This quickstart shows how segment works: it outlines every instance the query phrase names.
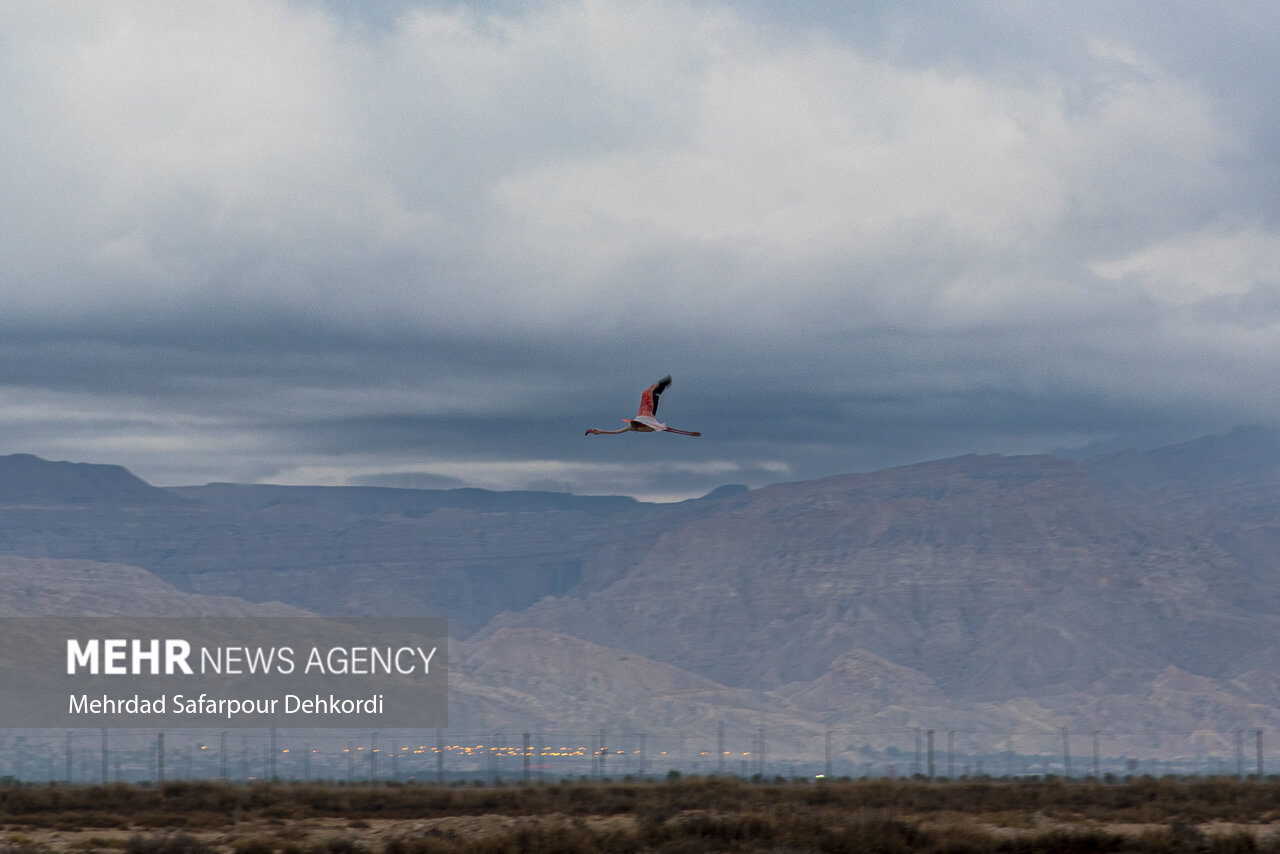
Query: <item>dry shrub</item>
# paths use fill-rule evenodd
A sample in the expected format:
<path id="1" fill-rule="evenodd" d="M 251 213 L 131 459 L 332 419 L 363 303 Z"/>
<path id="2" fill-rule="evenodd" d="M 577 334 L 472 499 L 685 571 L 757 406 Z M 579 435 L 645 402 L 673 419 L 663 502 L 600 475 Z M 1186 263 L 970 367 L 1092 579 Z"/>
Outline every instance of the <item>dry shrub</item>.
<path id="1" fill-rule="evenodd" d="M 120 815 L 95 811 L 60 811 L 42 814 L 34 813 L 28 814 L 25 820 L 29 826 L 51 828 L 63 831 L 76 831 L 88 828 L 122 829 L 130 826 L 129 819 Z"/>
<path id="2" fill-rule="evenodd" d="M 166 828 L 199 829 L 225 827 L 229 822 L 227 815 L 199 810 L 188 812 L 169 809 L 155 809 L 137 813 L 132 818 L 132 825 L 151 829 Z"/>
<path id="3" fill-rule="evenodd" d="M 314 844 L 310 849 L 311 854 L 370 854 L 370 850 L 357 839 L 350 837 L 336 837 Z"/>
<path id="4" fill-rule="evenodd" d="M 134 833 L 126 842 L 123 848 L 125 854 L 217 854 L 216 849 L 195 837 L 182 833 L 174 834 L 153 834 L 149 836 Z"/>
<path id="5" fill-rule="evenodd" d="M 510 817 L 562 815 L 569 821 L 526 822 L 488 837 L 423 833 L 378 843 L 386 854 L 493 854 L 522 851 L 598 852 L 800 852 L 1028 852 L 1257 852 L 1280 854 L 1280 841 L 1247 833 L 1202 834 L 1195 825 L 1207 823 L 1265 823 L 1277 817 L 1280 787 L 1270 782 L 1136 780 L 1123 784 L 1054 781 L 1018 782 L 988 780 L 935 783 L 903 780 L 751 782 L 729 778 L 679 778 L 661 782 L 569 782 L 502 787 L 381 786 L 377 785 L 172 783 L 157 789 L 124 786 L 0 788 L 0 824 L 34 828 L 138 827 L 183 829 L 222 828 L 235 819 L 279 822 L 283 835 L 235 843 L 235 854 L 359 854 L 372 844 L 353 837 L 318 842 L 287 833 L 298 818 L 339 817 L 354 832 L 365 830 L 372 819 L 419 819 L 491 814 Z M 1101 830 L 1035 830 L 1040 817 L 1049 822 L 1110 822 L 1132 820 L 1154 825 L 1148 833 L 1124 837 Z M 175 837 L 160 835 L 138 838 L 137 846 L 159 850 Z M 618 814 L 635 819 L 601 826 L 576 820 Z M 982 830 L 980 821 L 1003 826 L 999 833 Z"/>
<path id="6" fill-rule="evenodd" d="M 254 838 L 239 840 L 233 843 L 231 847 L 234 854 L 273 854 L 277 849 L 277 845 L 271 840 L 259 837 Z"/>
<path id="7" fill-rule="evenodd" d="M 125 846 L 125 840 L 117 838 L 109 838 L 94 836 L 79 840 L 68 846 L 74 849 L 93 850 L 99 849 L 122 848 Z"/>
<path id="8" fill-rule="evenodd" d="M 987 817 L 988 821 L 995 826 L 1012 828 L 1031 829 L 1036 826 L 1036 818 L 1034 814 L 1023 811 L 1007 810 Z"/>

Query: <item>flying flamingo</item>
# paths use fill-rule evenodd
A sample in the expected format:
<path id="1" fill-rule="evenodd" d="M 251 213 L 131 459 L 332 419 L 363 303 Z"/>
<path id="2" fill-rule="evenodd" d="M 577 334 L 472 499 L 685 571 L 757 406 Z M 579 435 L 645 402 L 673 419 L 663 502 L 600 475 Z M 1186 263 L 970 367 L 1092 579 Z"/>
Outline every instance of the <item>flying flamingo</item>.
<path id="1" fill-rule="evenodd" d="M 638 412 L 634 418 L 622 420 L 628 425 L 621 429 L 611 431 L 594 428 L 588 429 L 585 435 L 600 434 L 618 434 L 632 431 L 643 432 L 651 432 L 660 431 L 692 436 L 701 436 L 700 432 L 688 431 L 671 428 L 657 421 L 655 417 L 660 395 L 673 381 L 669 374 L 647 388 L 642 394 Z"/>

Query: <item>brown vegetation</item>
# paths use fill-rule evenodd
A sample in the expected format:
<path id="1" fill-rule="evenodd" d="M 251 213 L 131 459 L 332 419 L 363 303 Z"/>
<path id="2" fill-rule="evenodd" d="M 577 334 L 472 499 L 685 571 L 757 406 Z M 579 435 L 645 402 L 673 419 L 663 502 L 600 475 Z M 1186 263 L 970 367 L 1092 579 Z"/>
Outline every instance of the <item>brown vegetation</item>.
<path id="1" fill-rule="evenodd" d="M 472 787 L 174 783 L 158 787 L 17 787 L 0 789 L 0 852 L 109 851 L 130 854 L 345 854 L 504 854 L 510 852 L 779 852 L 1238 852 L 1280 850 L 1280 838 L 1269 828 L 1280 816 L 1280 787 L 1265 782 L 1141 780 L 1123 784 L 982 781 L 939 783 L 896 781 L 750 783 L 738 780 L 697 778 L 662 782 L 566 783 L 503 787 Z"/>

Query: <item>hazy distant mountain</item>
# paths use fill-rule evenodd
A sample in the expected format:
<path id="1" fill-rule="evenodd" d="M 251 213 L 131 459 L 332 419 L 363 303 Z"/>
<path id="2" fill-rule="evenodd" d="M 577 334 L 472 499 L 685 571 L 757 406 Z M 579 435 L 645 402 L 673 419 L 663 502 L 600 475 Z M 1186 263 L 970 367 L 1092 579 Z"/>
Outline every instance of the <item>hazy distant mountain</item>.
<path id="1" fill-rule="evenodd" d="M 0 507 L 73 507 L 104 503 L 120 508 L 176 504 L 179 500 L 171 492 L 149 485 L 121 466 L 65 462 L 50 462 L 29 454 L 0 455 Z"/>
<path id="2" fill-rule="evenodd" d="M 1171 663 L 1215 678 L 1274 662 L 1280 649 L 1280 617 L 1236 606 L 1256 585 L 1246 566 L 1211 539 L 1143 520 L 1111 502 L 1081 465 L 1050 457 L 964 457 L 873 473 L 766 487 L 730 499 L 718 512 L 666 532 L 634 570 L 607 588 L 583 596 L 545 600 L 519 613 L 503 615 L 493 625 L 535 625 L 667 660 L 720 682 L 768 689 L 820 676 L 849 650 L 863 650 L 925 674 L 951 697 L 984 700 L 1086 687 L 1116 670 L 1153 675 Z"/>
<path id="3" fill-rule="evenodd" d="M 1280 435 L 1270 429 L 1250 427 L 1144 453 L 1133 451 L 1096 458 L 1086 464 L 1091 477 L 1107 500 L 1153 524 L 1197 535 L 1229 554 L 1246 577 L 1243 586 L 1237 589 L 1233 604 L 1243 609 L 1271 613 L 1280 612 Z"/>
<path id="4" fill-rule="evenodd" d="M 619 513 L 643 511 L 646 506 L 624 497 L 582 497 L 550 493 L 498 493 L 479 490 L 419 490 L 215 485 L 168 490 L 150 487 L 119 467 L 47 462 L 25 454 L 0 459 L 0 553 L 121 563 L 141 567 L 185 591 L 254 599 L 287 601 L 319 613 L 358 615 L 441 615 L 450 617 L 457 631 L 470 632 L 504 609 L 519 608 L 619 570 L 610 558 L 593 564 L 594 552 L 613 548 L 600 537 Z M 642 521 L 627 530 L 648 530 Z"/>
<path id="5" fill-rule="evenodd" d="M 221 484 L 170 489 L 153 488 L 117 466 L 47 462 L 25 454 L 0 459 L 0 554 L 94 560 L 140 566 L 181 590 L 256 600 L 282 600 L 324 615 L 448 616 L 455 632 L 468 635 L 501 611 L 522 609 L 544 597 L 598 589 L 624 574 L 673 519 L 709 513 L 732 487 L 706 499 L 671 506 L 646 504 L 622 496 L 582 496 L 541 492 L 497 492 L 475 489 L 424 490 L 371 487 L 299 487 Z"/>
<path id="6" fill-rule="evenodd" d="M 640 505 L 634 498 L 623 496 L 578 496 L 566 493 L 526 491 L 498 492 L 474 488 L 434 490 L 381 487 L 316 487 L 215 483 L 202 486 L 169 488 L 170 493 L 200 501 L 212 507 L 245 511 L 287 508 L 315 510 L 354 517 L 402 516 L 408 518 L 419 518 L 441 509 L 463 510 L 488 513 L 572 511 L 594 516 L 604 516 L 635 509 Z"/>
<path id="7" fill-rule="evenodd" d="M 35 559 L 0 555 L 0 616 L 171 617 L 307 617 L 309 612 L 278 602 L 256 603 L 234 598 L 183 593 L 138 567 L 78 560 Z"/>
<path id="8" fill-rule="evenodd" d="M 762 726 L 818 733 L 816 726 L 786 698 L 716 683 L 668 663 L 657 662 L 636 654 L 541 629 L 501 629 L 479 640 L 455 645 L 450 650 L 450 715 L 455 722 L 499 723 L 506 719 L 534 729 L 591 731 L 606 723 L 635 732 L 711 732 L 721 719 L 740 729 L 756 729 Z"/>
<path id="9" fill-rule="evenodd" d="M 806 734 L 840 726 L 914 727 L 943 719 L 957 727 L 1102 727 L 1140 720 L 1172 731 L 1280 725 L 1280 435 L 1251 427 L 1166 448 L 1110 454 L 1079 463 L 1050 456 L 970 456 L 758 489 L 726 488 L 700 500 L 667 505 L 549 493 L 215 485 L 168 490 L 153 489 L 118 467 L 49 463 L 23 455 L 0 458 L 0 555 L 112 562 L 142 568 L 178 591 L 282 602 L 324 614 L 447 615 L 458 641 L 455 724 L 487 728 L 534 718 L 537 727 L 603 716 L 661 727 L 705 727 L 712 718 Z"/>

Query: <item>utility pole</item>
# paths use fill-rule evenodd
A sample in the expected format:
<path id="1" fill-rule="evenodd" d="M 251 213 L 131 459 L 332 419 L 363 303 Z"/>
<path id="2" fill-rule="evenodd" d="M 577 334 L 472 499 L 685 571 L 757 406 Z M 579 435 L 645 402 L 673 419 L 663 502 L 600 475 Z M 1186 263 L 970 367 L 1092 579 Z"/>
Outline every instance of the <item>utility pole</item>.
<path id="1" fill-rule="evenodd" d="M 1100 731 L 1094 730 L 1092 734 L 1093 758 L 1093 775 L 1096 780 L 1101 780 L 1100 769 L 1099 737 Z"/>
<path id="2" fill-rule="evenodd" d="M 638 776 L 644 778 L 646 774 L 647 770 L 646 733 L 641 733 L 639 737 L 639 767 Z"/>
<path id="3" fill-rule="evenodd" d="M 163 784 L 165 779 L 164 731 L 159 731 L 157 738 L 157 780 L 158 784 Z"/>
<path id="4" fill-rule="evenodd" d="M 378 731 L 374 731 L 371 735 L 370 768 L 370 780 L 376 782 L 378 778 Z"/>
<path id="5" fill-rule="evenodd" d="M 724 771 L 725 753 L 725 737 L 724 720 L 719 720 L 717 730 L 717 774 L 723 776 Z"/>
<path id="6" fill-rule="evenodd" d="M 103 786 L 107 785 L 109 781 L 109 769 L 108 736 L 106 727 L 101 727 L 101 781 Z"/>
<path id="7" fill-rule="evenodd" d="M 763 780 L 766 769 L 765 765 L 766 761 L 766 741 L 765 732 L 762 727 L 759 732 L 758 773 Z"/>
<path id="8" fill-rule="evenodd" d="M 934 735 L 935 731 L 930 728 L 927 732 L 928 780 L 933 781 L 935 777 L 934 750 Z"/>
<path id="9" fill-rule="evenodd" d="M 921 736 L 922 732 L 920 728 L 916 728 L 914 731 L 915 744 L 914 759 L 911 776 L 914 777 L 921 773 L 922 757 L 922 745 Z"/>
<path id="10" fill-rule="evenodd" d="M 830 779 L 832 775 L 832 731 L 825 732 L 825 777 Z"/>
<path id="11" fill-rule="evenodd" d="M 954 739 L 955 731 L 948 731 L 947 736 L 947 773 L 948 779 L 954 780 L 954 767 L 953 763 L 954 757 Z"/>
<path id="12" fill-rule="evenodd" d="M 531 764 L 530 756 L 531 742 L 530 744 L 531 734 L 528 732 L 523 732 L 523 778 L 526 783 L 530 782 Z"/>
<path id="13" fill-rule="evenodd" d="M 228 757 L 228 734 L 225 730 L 220 733 L 220 770 L 222 782 L 229 782 Z"/>
<path id="14" fill-rule="evenodd" d="M 1257 766 L 1256 777 L 1260 783 L 1264 778 L 1263 749 L 1263 729 L 1257 729 L 1255 734 L 1256 736 L 1256 756 Z"/>
<path id="15" fill-rule="evenodd" d="M 444 751 L 442 729 L 438 727 L 436 730 L 436 759 L 437 781 L 437 785 L 443 785 L 444 769 Z"/>
<path id="16" fill-rule="evenodd" d="M 1243 759 L 1243 736 L 1244 730 L 1241 729 L 1236 732 L 1236 749 L 1237 779 L 1244 780 Z"/>
<path id="17" fill-rule="evenodd" d="M 1061 732 L 1063 749 L 1064 769 L 1064 777 L 1071 778 L 1071 759 L 1069 743 L 1069 732 L 1066 727 L 1062 727 Z"/>
<path id="18" fill-rule="evenodd" d="M 73 766 L 72 753 L 73 749 L 72 742 L 73 735 L 71 730 L 67 730 L 65 740 L 65 780 L 69 786 L 73 780 Z"/>

